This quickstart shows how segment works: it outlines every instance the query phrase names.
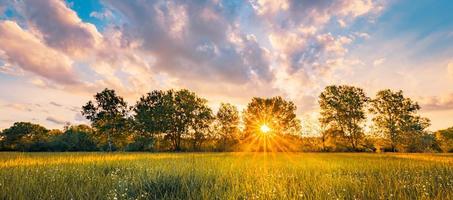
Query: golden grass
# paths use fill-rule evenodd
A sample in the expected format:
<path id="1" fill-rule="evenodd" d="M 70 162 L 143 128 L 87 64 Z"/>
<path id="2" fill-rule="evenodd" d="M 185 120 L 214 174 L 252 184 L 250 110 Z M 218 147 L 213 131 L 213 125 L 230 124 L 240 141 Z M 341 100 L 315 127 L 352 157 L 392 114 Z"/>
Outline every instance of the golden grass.
<path id="1" fill-rule="evenodd" d="M 0 199 L 453 199 L 453 154 L 373 154 L 351 153 L 277 153 L 269 152 L 267 153 L 87 153 L 0 153 Z"/>

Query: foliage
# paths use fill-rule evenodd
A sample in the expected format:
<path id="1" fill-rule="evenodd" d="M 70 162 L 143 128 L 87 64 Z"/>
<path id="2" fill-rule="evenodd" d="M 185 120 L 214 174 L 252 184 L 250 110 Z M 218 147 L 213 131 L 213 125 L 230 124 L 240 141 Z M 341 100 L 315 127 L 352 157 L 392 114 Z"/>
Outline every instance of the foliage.
<path id="1" fill-rule="evenodd" d="M 402 90 L 395 92 L 388 89 L 377 92 L 376 99 L 371 100 L 371 105 L 370 112 L 375 114 L 372 120 L 377 131 L 390 141 L 392 151 L 396 151 L 398 145 L 402 145 L 406 142 L 410 141 L 412 137 L 420 137 L 425 128 L 429 125 L 429 121 L 416 115 L 416 111 L 420 110 L 420 106 L 409 98 L 404 98 Z"/>
<path id="2" fill-rule="evenodd" d="M 374 99 L 369 101 L 362 89 L 351 86 L 329 86 L 320 94 L 319 101 L 321 109 L 319 123 L 314 118 L 305 120 L 303 126 L 297 117 L 295 104 L 280 97 L 266 98 L 253 98 L 240 117 L 237 107 L 228 103 L 222 103 L 215 117 L 207 105 L 207 101 L 188 90 L 155 90 L 140 98 L 134 107 L 129 108 L 123 98 L 117 95 L 114 90 L 106 89 L 94 96 L 94 101 L 89 101 L 82 109 L 82 114 L 91 121 L 91 126 L 80 125 L 64 127 L 64 132 L 57 129 L 48 130 L 41 126 L 25 122 L 19 122 L 0 132 L 0 150 L 7 151 L 149 151 L 261 151 L 277 152 L 281 151 L 340 152 L 361 151 L 368 152 L 395 151 L 396 146 L 398 151 L 423 152 L 453 151 L 453 128 L 438 131 L 433 134 L 426 131 L 430 120 L 416 115 L 420 105 L 403 96 L 402 91 L 381 90 Z M 364 134 L 363 124 L 366 118 L 365 105 L 370 102 L 370 110 L 373 115 L 374 130 L 380 134 Z M 265 126 L 269 131 L 262 131 Z"/>
<path id="3" fill-rule="evenodd" d="M 113 150 L 112 136 L 113 137 L 119 136 L 124 133 L 128 130 L 128 113 L 129 109 L 126 103 L 122 97 L 116 95 L 115 90 L 104 89 L 102 92 L 98 93 L 94 96 L 96 102 L 89 101 L 86 105 L 82 107 L 82 113 L 87 119 L 91 121 L 93 126 L 97 129 L 98 133 L 105 134 L 107 135 L 108 148 L 109 152 Z"/>
<path id="4" fill-rule="evenodd" d="M 51 143 L 51 147 L 53 151 L 93 151 L 97 150 L 97 146 L 94 135 L 94 130 L 90 127 L 86 125 L 79 125 L 73 126 L 67 128 L 63 134 L 58 135 L 54 136 Z"/>
<path id="5" fill-rule="evenodd" d="M 232 145 L 236 144 L 240 138 L 240 131 L 239 127 L 240 119 L 239 112 L 236 106 L 228 103 L 221 103 L 218 111 L 216 115 L 216 129 L 218 137 L 220 149 L 221 151 L 231 150 Z"/>
<path id="6" fill-rule="evenodd" d="M 128 151 L 153 151 L 154 149 L 154 140 L 147 137 L 139 136 L 135 137 L 134 136 L 133 142 L 129 143 L 126 147 L 125 150 Z"/>
<path id="7" fill-rule="evenodd" d="M 274 134 L 281 135 L 289 134 L 294 135 L 300 135 L 301 126 L 300 125 L 300 121 L 297 117 L 295 113 L 297 108 L 293 102 L 285 100 L 282 97 L 278 96 L 277 97 L 267 98 L 262 98 L 254 97 L 248 105 L 246 109 L 243 114 L 243 119 L 245 127 L 245 131 L 246 135 L 251 135 L 255 134 L 260 131 L 260 127 L 264 124 L 268 126 Z"/>
<path id="8" fill-rule="evenodd" d="M 48 134 L 49 130 L 37 124 L 33 124 L 28 122 L 16 122 L 9 128 L 2 131 L 3 145 L 4 150 L 23 151 L 44 151 L 48 149 L 47 145 L 48 139 L 49 141 Z"/>
<path id="9" fill-rule="evenodd" d="M 439 142 L 441 150 L 444 152 L 453 152 L 453 127 L 451 127 L 446 129 L 437 131 L 435 134 L 436 140 Z"/>
<path id="10" fill-rule="evenodd" d="M 440 146 L 439 145 L 436 140 L 435 135 L 426 133 L 422 133 L 420 136 L 411 138 L 410 142 L 407 147 L 406 151 L 409 152 L 431 152 L 429 153 L 436 152 L 440 152 L 441 150 Z"/>
<path id="11" fill-rule="evenodd" d="M 328 129 L 334 129 L 340 131 L 343 137 L 347 138 L 353 149 L 357 149 L 359 144 L 359 140 L 363 138 L 363 130 L 362 125 L 366 118 L 365 111 L 365 107 L 368 100 L 363 90 L 363 89 L 352 86 L 343 85 L 339 86 L 334 85 L 332 86 L 327 86 L 323 92 L 319 95 L 319 104 L 321 109 L 320 114 L 321 114 L 320 123 Z"/>
<path id="12" fill-rule="evenodd" d="M 207 101 L 204 99 L 199 97 L 194 93 L 185 89 L 176 91 L 172 90 L 164 91 L 154 91 L 140 98 L 134 109 L 135 114 L 134 117 L 142 131 L 157 134 L 161 133 L 165 134 L 165 137 L 171 141 L 173 150 L 180 151 L 183 138 L 193 138 L 193 148 L 198 148 L 206 137 L 206 132 L 209 128 L 211 122 L 213 118 L 211 109 L 207 105 Z"/>

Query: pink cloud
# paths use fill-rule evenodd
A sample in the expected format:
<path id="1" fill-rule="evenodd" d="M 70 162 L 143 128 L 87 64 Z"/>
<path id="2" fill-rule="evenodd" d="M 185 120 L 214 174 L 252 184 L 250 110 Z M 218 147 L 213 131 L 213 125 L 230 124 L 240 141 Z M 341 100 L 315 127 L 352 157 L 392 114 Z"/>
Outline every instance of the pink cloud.
<path id="1" fill-rule="evenodd" d="M 433 110 L 448 110 L 453 109 L 453 93 L 450 94 L 449 94 L 438 96 L 434 96 L 421 98 L 421 105 L 422 109 L 430 111 Z"/>
<path id="2" fill-rule="evenodd" d="M 73 84 L 78 83 L 77 77 L 72 67 L 73 61 L 65 55 L 45 45 L 39 38 L 27 31 L 22 29 L 15 21 L 2 21 L 0 24 L 0 41 L 1 45 L 0 48 L 4 53 L 1 58 L 3 60 L 12 65 L 16 65 L 25 70 L 62 84 Z"/>
<path id="3" fill-rule="evenodd" d="M 56 0 L 27 0 L 23 6 L 23 13 L 27 18 L 28 24 L 38 30 L 42 35 L 42 37 L 47 45 L 62 50 L 67 53 L 74 56 L 80 56 L 89 54 L 93 50 L 102 43 L 102 35 L 97 30 L 95 26 L 89 23 L 82 22 L 82 20 L 78 17 L 76 12 L 67 7 L 64 1 Z"/>

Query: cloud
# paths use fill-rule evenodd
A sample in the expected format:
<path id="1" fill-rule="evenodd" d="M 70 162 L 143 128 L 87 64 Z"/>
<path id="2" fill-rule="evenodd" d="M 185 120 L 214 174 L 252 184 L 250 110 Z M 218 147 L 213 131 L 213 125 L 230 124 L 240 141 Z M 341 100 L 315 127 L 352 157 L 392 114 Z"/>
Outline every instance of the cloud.
<path id="1" fill-rule="evenodd" d="M 38 1 L 32 0 L 26 0 L 21 6 L 22 13 L 26 18 L 28 24 L 40 32 L 45 43 L 51 47 L 59 49 L 71 55 L 79 56 L 88 54 L 94 50 L 102 41 L 102 35 L 98 32 L 96 27 L 89 23 L 85 23 L 78 17 L 76 12 L 67 7 L 64 1 L 56 0 L 42 0 Z"/>
<path id="2" fill-rule="evenodd" d="M 12 64 L 7 63 L 3 63 L 3 65 L 0 65 L 0 73 L 1 73 L 14 76 L 20 76 L 24 75 L 24 73 L 22 69 L 11 65 Z M 5 55 L 1 55 L 0 53 L 0 58 L 5 57 Z"/>
<path id="3" fill-rule="evenodd" d="M 45 57 L 55 59 L 51 62 L 62 69 L 49 69 L 48 64 L 18 63 L 18 56 L 11 54 L 13 47 L 4 47 L 9 49 L 2 58 L 8 58 L 7 63 L 38 75 L 29 81 L 34 85 L 41 88 L 49 88 L 75 92 L 95 93 L 106 87 L 116 89 L 119 94 L 132 99 L 153 89 L 182 88 L 189 88 L 214 101 L 223 101 L 227 98 L 236 102 L 245 103 L 253 96 L 283 95 L 303 104 L 304 109 L 312 108 L 315 103 L 314 99 L 325 84 L 331 82 L 337 71 L 348 70 L 362 62 L 357 59 L 348 57 L 349 47 L 359 38 L 370 38 L 366 33 L 347 33 L 339 35 L 338 30 L 334 30 L 328 25 L 339 22 L 345 32 L 357 17 L 365 17 L 374 11 L 375 1 L 365 0 L 321 1 L 269 0 L 243 1 L 185 1 L 176 3 L 161 0 L 151 1 L 104 1 L 100 12 L 91 11 L 90 16 L 105 22 L 100 32 L 94 25 L 81 19 L 64 1 L 54 0 L 33 1 L 27 0 L 13 4 L 18 16 L 14 18 L 18 31 L 31 38 L 40 48 L 23 49 L 24 53 L 38 49 L 41 54 L 55 53 Z M 57 79 L 54 73 L 62 70 L 65 78 Z M 11 36 L 15 42 L 20 40 Z"/>
<path id="4" fill-rule="evenodd" d="M 63 125 L 68 123 L 68 122 L 61 119 L 56 118 L 51 116 L 50 116 L 46 118 L 46 120 L 59 125 Z"/>
<path id="5" fill-rule="evenodd" d="M 344 20 L 341 19 L 337 20 L 337 21 L 341 28 L 342 26 L 342 28 L 346 27 L 346 22 Z"/>
<path id="6" fill-rule="evenodd" d="M 362 32 L 354 32 L 353 34 L 358 37 L 362 38 L 363 39 L 369 39 L 371 37 L 368 33 Z"/>
<path id="7" fill-rule="evenodd" d="M 48 87 L 48 83 L 44 80 L 36 77 L 32 79 L 31 78 L 30 83 L 38 87 L 42 88 L 46 88 Z"/>
<path id="8" fill-rule="evenodd" d="M 110 19 L 113 18 L 113 13 L 109 10 L 107 9 L 101 12 L 91 12 L 89 16 L 92 17 L 102 20 Z"/>
<path id="9" fill-rule="evenodd" d="M 453 93 L 450 94 L 441 96 L 437 96 L 425 97 L 421 98 L 421 106 L 423 110 L 448 110 L 453 109 Z"/>
<path id="10" fill-rule="evenodd" d="M 14 109 L 19 111 L 23 111 L 30 112 L 34 111 L 34 106 L 29 104 L 15 103 L 9 103 L 11 104 L 6 104 L 2 106 L 5 108 L 9 108 Z"/>
<path id="11" fill-rule="evenodd" d="M 154 69 L 163 71 L 181 80 L 203 79 L 207 82 L 214 81 L 223 81 L 240 84 L 247 82 L 255 73 L 261 77 L 269 78 L 269 61 L 267 53 L 261 45 L 240 31 L 240 27 L 236 27 L 236 7 L 226 8 L 223 4 L 209 1 L 201 3 L 190 2 L 177 4 L 160 1 L 155 1 L 142 4 L 137 1 L 128 2 L 117 1 L 108 3 L 110 8 L 123 15 L 129 23 L 121 28 L 127 41 L 131 38 L 142 41 L 139 47 L 155 59 Z M 230 40 L 230 35 L 236 35 L 240 42 Z"/>
<path id="12" fill-rule="evenodd" d="M 48 104 L 54 105 L 52 106 L 62 107 L 62 105 L 52 101 Z"/>
<path id="13" fill-rule="evenodd" d="M 384 63 L 386 59 L 384 58 L 380 58 L 373 61 L 373 66 L 378 66 Z"/>
<path id="14" fill-rule="evenodd" d="M 3 52 L 1 59 L 5 61 L 10 65 L 18 66 L 24 70 L 44 77 L 62 84 L 74 84 L 78 83 L 77 76 L 72 68 L 73 61 L 65 55 L 45 45 L 34 35 L 24 30 L 14 21 L 0 21 L 0 43 L 2 44 L 0 48 Z"/>
<path id="15" fill-rule="evenodd" d="M 453 79 L 453 61 L 451 62 L 449 62 L 447 66 L 447 71 L 451 78 L 452 77 Z"/>

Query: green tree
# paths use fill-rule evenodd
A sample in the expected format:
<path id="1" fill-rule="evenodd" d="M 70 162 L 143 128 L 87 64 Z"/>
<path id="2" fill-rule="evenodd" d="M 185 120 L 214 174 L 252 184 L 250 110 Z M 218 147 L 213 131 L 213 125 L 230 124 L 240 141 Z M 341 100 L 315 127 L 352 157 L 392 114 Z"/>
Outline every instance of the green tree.
<path id="1" fill-rule="evenodd" d="M 127 131 L 129 123 L 128 116 L 129 109 L 126 103 L 122 97 L 116 95 L 115 90 L 105 89 L 102 92 L 98 93 L 94 96 L 96 102 L 89 101 L 86 105 L 82 107 L 82 115 L 92 122 L 92 126 L 96 128 L 102 135 L 107 134 L 108 150 L 112 152 L 112 145 L 113 147 L 112 138 L 118 136 L 119 136 Z"/>
<path id="2" fill-rule="evenodd" d="M 401 90 L 394 92 L 388 89 L 378 92 L 375 98 L 371 101 L 370 112 L 374 114 L 372 121 L 377 132 L 381 134 L 390 142 L 391 150 L 396 152 L 397 146 L 401 145 L 411 137 L 418 137 L 423 130 L 429 125 L 429 121 L 418 116 L 416 114 L 420 107 L 416 102 L 414 102 L 409 98 L 404 97 Z"/>
<path id="3" fill-rule="evenodd" d="M 335 129 L 339 130 L 343 137 L 347 138 L 353 150 L 357 150 L 360 139 L 364 136 L 362 125 L 366 118 L 365 111 L 365 106 L 368 100 L 363 90 L 363 89 L 351 86 L 343 85 L 338 86 L 335 85 L 331 86 L 327 86 L 323 92 L 319 95 L 319 104 L 321 109 L 320 114 L 321 114 L 320 123 L 328 129 Z"/>
<path id="4" fill-rule="evenodd" d="M 66 126 L 64 133 L 54 136 L 52 142 L 51 146 L 54 151 L 92 151 L 97 150 L 97 147 L 94 136 L 94 130 L 87 125 L 76 125 L 67 127 Z"/>
<path id="5" fill-rule="evenodd" d="M 273 134 L 282 135 L 288 134 L 293 135 L 300 135 L 301 127 L 301 122 L 297 117 L 295 113 L 297 108 L 293 102 L 285 100 L 282 97 L 278 96 L 277 97 L 267 98 L 266 99 L 262 98 L 254 97 L 248 105 L 246 109 L 243 114 L 243 119 L 245 127 L 245 132 L 246 136 L 258 133 L 262 126 L 266 125 Z"/>
<path id="6" fill-rule="evenodd" d="M 438 141 L 443 152 L 453 152 L 453 127 L 451 127 L 443 130 L 439 130 L 435 132 L 435 136 L 437 141 Z"/>
<path id="7" fill-rule="evenodd" d="M 240 129 L 239 128 L 240 119 L 239 112 L 236 106 L 228 103 L 221 103 L 218 111 L 216 115 L 216 127 L 218 138 L 221 144 L 221 150 L 223 151 L 227 150 L 227 145 L 236 143 L 239 138 Z"/>
<path id="8" fill-rule="evenodd" d="M 2 135 L 1 137 L 3 142 L 3 146 L 4 150 L 23 151 L 45 151 L 49 149 L 47 145 L 49 138 L 48 134 L 49 130 L 37 124 L 33 124 L 28 122 L 16 122 L 11 127 L 6 129 L 2 131 Z"/>
<path id="9" fill-rule="evenodd" d="M 206 135 L 206 132 L 209 125 L 213 118 L 211 109 L 207 105 L 207 101 L 204 99 L 199 97 L 194 93 L 188 90 L 184 89 L 176 91 L 172 90 L 164 91 L 154 91 L 140 98 L 135 107 L 133 108 L 135 113 L 134 118 L 141 130 L 147 132 L 155 134 L 164 134 L 166 138 L 171 141 L 173 150 L 178 151 L 182 150 L 181 143 L 183 138 L 193 138 L 193 145 L 198 147 Z"/>

